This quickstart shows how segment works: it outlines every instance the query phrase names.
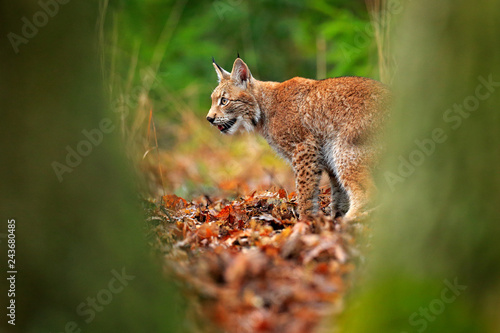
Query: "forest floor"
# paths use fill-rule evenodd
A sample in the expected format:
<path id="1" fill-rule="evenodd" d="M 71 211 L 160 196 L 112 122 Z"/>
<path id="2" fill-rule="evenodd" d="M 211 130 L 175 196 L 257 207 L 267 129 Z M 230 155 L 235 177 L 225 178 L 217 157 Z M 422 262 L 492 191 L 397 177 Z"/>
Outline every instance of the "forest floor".
<path id="1" fill-rule="evenodd" d="M 207 140 L 204 126 L 195 122 L 171 151 L 161 151 L 158 159 L 152 157 L 146 169 L 152 171 L 157 160 L 165 167 L 156 172 L 155 180 L 162 185 L 164 193 L 149 202 L 147 211 L 148 239 L 162 260 L 166 273 L 178 278 L 188 299 L 188 321 L 201 332 L 281 332 L 294 333 L 321 332 L 325 318 L 333 318 L 342 311 L 344 296 L 349 288 L 351 275 L 361 257 L 357 239 L 367 232 L 363 224 L 345 225 L 329 218 L 330 191 L 328 186 L 321 186 L 320 197 L 320 216 L 312 220 L 298 220 L 297 196 L 293 189 L 293 178 L 288 167 L 272 157 L 267 165 L 268 148 L 249 136 L 230 138 L 220 136 Z M 192 198 L 186 201 L 181 195 Z M 198 183 L 208 184 L 199 188 Z"/>

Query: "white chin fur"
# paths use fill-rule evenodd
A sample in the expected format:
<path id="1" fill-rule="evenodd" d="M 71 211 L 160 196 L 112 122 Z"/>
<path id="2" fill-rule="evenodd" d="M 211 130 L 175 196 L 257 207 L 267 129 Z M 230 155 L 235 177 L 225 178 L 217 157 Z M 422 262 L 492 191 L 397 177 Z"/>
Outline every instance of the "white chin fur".
<path id="1" fill-rule="evenodd" d="M 242 124 L 244 128 L 247 132 L 252 132 L 254 130 L 254 126 L 248 121 L 246 120 L 242 120 Z"/>
<path id="2" fill-rule="evenodd" d="M 226 130 L 225 134 L 231 135 L 235 133 L 237 131 L 241 124 L 242 120 L 240 117 L 238 117 L 235 124 L 227 131 Z"/>
<path id="3" fill-rule="evenodd" d="M 239 130 L 241 131 L 239 132 L 250 132 L 254 130 L 254 126 L 248 121 L 246 119 L 242 119 L 244 118 L 240 116 L 238 117 L 237 118 L 236 123 L 226 132 L 223 134 L 231 135 L 235 133 Z"/>

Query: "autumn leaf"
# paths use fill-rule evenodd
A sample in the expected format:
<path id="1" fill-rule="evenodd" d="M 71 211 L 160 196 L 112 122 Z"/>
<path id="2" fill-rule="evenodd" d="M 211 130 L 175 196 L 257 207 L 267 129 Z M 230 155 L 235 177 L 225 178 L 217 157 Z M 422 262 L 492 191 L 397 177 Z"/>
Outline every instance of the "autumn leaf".
<path id="1" fill-rule="evenodd" d="M 187 201 L 184 199 L 174 194 L 172 195 L 166 195 L 162 197 L 164 204 L 165 207 L 172 210 L 176 210 L 182 208 L 183 208 L 187 205 Z"/>
<path id="2" fill-rule="evenodd" d="M 197 236 L 201 239 L 208 239 L 212 237 L 217 237 L 218 235 L 218 226 L 214 223 L 204 223 L 198 228 L 196 232 Z"/>

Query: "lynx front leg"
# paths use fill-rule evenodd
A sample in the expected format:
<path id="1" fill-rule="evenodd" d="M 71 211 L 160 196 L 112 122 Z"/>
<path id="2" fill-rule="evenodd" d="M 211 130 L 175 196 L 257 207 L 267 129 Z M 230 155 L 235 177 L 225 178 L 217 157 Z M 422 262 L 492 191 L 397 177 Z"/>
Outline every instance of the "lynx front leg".
<path id="1" fill-rule="evenodd" d="M 296 146 L 293 157 L 293 166 L 296 178 L 296 186 L 298 193 L 299 213 L 301 218 L 306 218 L 317 214 L 318 210 L 318 206 L 319 184 L 322 170 L 321 169 L 318 162 L 318 152 L 314 145 L 305 143 L 301 143 Z"/>

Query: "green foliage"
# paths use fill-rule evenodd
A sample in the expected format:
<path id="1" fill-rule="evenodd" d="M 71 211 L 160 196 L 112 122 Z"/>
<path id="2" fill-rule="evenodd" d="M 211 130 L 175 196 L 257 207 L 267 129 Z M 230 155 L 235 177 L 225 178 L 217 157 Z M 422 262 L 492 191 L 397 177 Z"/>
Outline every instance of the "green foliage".
<path id="1" fill-rule="evenodd" d="M 197 2 L 181 0 L 158 1 L 154 0 L 112 1 L 108 21 L 115 20 L 116 27 L 114 36 L 109 36 L 109 40 L 115 39 L 114 49 L 107 47 L 107 52 L 116 63 L 114 75 L 126 82 L 131 68 L 135 73 L 132 85 L 142 85 L 139 70 L 151 66 L 155 69 L 155 52 L 159 52 L 160 61 L 156 74 L 158 80 L 171 96 L 170 101 L 159 105 L 155 111 L 173 118 L 180 107 L 172 104 L 172 98 L 184 102 L 189 101 L 189 106 L 201 115 L 209 108 L 209 96 L 216 83 L 216 77 L 211 64 L 212 55 L 225 70 L 230 70 L 237 53 L 248 63 L 254 76 L 262 80 L 284 81 L 295 76 L 314 78 L 325 75 L 330 77 L 348 75 L 374 76 L 374 62 L 371 56 L 375 51 L 369 20 L 364 1 L 327 1 L 323 0 L 305 1 L 292 0 L 266 1 L 219 0 L 206 2 Z M 149 95 L 158 101 L 165 92 L 152 90 Z M 317 67 L 326 68 L 326 73 L 319 73 Z M 318 46 L 324 40 L 324 51 Z M 130 64 L 139 63 L 136 68 Z"/>

